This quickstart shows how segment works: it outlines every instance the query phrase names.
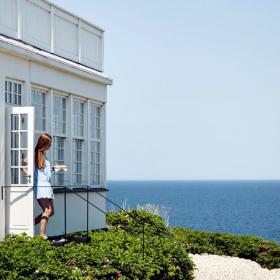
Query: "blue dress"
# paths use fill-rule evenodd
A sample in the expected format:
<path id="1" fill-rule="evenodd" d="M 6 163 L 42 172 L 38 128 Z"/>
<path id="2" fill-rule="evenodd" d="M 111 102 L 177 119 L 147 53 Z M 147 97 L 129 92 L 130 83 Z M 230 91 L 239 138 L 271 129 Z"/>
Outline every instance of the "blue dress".
<path id="1" fill-rule="evenodd" d="M 45 167 L 40 169 L 40 168 L 35 167 L 34 176 L 34 182 L 36 198 L 38 199 L 43 198 L 54 199 L 54 196 L 53 191 L 51 187 L 50 181 L 51 177 L 51 173 L 50 162 L 47 160 L 45 160 Z"/>

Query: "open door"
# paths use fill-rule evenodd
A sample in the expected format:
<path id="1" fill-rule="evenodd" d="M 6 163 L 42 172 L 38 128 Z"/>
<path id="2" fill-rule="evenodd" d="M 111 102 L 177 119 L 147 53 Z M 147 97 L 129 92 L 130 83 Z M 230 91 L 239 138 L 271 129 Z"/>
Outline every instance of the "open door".
<path id="1" fill-rule="evenodd" d="M 6 235 L 12 233 L 26 233 L 30 236 L 34 236 L 34 206 L 33 183 L 33 170 L 34 148 L 33 144 L 34 128 L 34 107 L 8 107 L 6 110 L 6 184 L 5 188 L 6 194 L 5 198 L 6 216 L 6 222 L 5 229 Z"/>

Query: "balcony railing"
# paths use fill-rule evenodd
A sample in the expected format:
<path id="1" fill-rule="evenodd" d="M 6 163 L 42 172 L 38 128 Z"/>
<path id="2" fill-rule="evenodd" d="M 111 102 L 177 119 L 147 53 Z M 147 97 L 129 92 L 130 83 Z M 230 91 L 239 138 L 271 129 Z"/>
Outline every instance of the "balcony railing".
<path id="1" fill-rule="evenodd" d="M 0 33 L 13 38 L 27 43 L 41 49 L 87 66 L 99 71 L 103 72 L 103 38 L 104 30 L 69 12 L 45 0 L 0 0 Z"/>

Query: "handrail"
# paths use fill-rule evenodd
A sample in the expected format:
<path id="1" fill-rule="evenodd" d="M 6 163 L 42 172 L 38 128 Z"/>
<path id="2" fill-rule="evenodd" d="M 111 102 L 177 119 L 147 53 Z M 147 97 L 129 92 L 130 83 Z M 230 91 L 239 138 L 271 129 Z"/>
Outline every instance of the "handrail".
<path id="1" fill-rule="evenodd" d="M 98 210 L 105 214 L 107 217 L 108 213 L 104 211 L 92 203 L 87 200 L 72 189 L 68 187 L 64 186 L 65 189 L 67 189 L 80 198 L 85 201 L 90 205 L 94 207 Z M 133 215 L 115 203 L 111 200 L 102 195 L 89 186 L 87 186 L 87 194 L 90 187 L 93 191 L 101 196 L 112 203 L 120 209 L 126 212 L 130 217 L 135 218 Z M 142 235 L 142 251 L 143 259 L 144 261 L 145 251 L 145 221 L 141 221 L 142 223 L 143 230 Z M 139 233 L 133 230 L 128 228 L 127 226 L 123 225 L 123 229 L 127 232 L 129 233 L 133 232 L 133 233 L 138 235 Z M 126 237 L 125 235 L 124 238 L 124 244 L 125 246 Z M 88 235 L 88 229 L 87 231 L 87 237 Z"/>
<path id="2" fill-rule="evenodd" d="M 141 222 L 142 226 L 142 251 L 143 261 L 145 257 L 145 224 L 150 224 L 150 222 L 148 221 L 144 221 L 143 219 L 139 221 L 138 216 L 137 218 L 129 212 L 114 202 L 110 199 L 103 195 L 99 192 L 94 190 L 95 189 L 90 186 L 82 187 L 86 188 L 87 194 L 87 198 L 85 198 L 79 194 L 72 188 L 77 186 L 50 186 L 53 188 L 63 188 L 64 190 L 64 236 L 66 240 L 67 231 L 66 224 L 66 218 L 67 212 L 66 205 L 67 201 L 66 196 L 66 190 L 74 194 L 81 199 L 87 203 L 87 242 L 89 239 L 88 234 L 89 230 L 88 227 L 89 221 L 88 223 L 89 217 L 89 211 L 88 207 L 89 205 L 93 207 L 107 216 L 109 214 L 100 208 L 89 201 L 89 190 L 91 190 L 95 193 L 102 197 L 107 201 L 111 203 L 127 214 L 132 218 Z M 125 232 L 132 233 L 136 235 L 139 235 L 139 233 L 132 229 L 127 227 L 126 225 L 121 225 L 124 230 L 124 246 L 125 248 L 126 241 L 126 237 Z M 3 196 L 4 188 L 11 187 L 23 187 L 21 186 L 1 186 L 1 197 L 3 201 Z M 32 187 L 34 190 L 35 186 L 28 186 L 26 187 Z"/>
<path id="3" fill-rule="evenodd" d="M 103 195 L 99 192 L 94 190 L 95 189 L 90 186 L 86 186 L 89 187 L 91 189 L 100 196 L 104 198 L 107 201 L 111 203 L 117 207 L 121 210 L 125 212 L 127 214 L 132 218 L 135 218 L 135 216 L 131 214 L 131 213 L 120 206 L 118 205 L 114 202 L 105 196 Z M 151 222 L 147 221 L 142 220 L 142 222 L 150 224 L 150 223 Z"/>

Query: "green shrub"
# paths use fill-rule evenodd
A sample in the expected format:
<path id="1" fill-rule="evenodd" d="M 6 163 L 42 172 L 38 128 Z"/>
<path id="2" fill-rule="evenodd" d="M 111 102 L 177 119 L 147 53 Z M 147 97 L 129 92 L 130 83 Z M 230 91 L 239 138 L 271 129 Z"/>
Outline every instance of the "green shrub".
<path id="1" fill-rule="evenodd" d="M 153 235 L 161 236 L 170 237 L 170 229 L 166 226 L 164 221 L 160 216 L 147 212 L 143 210 L 138 210 L 132 209 L 131 211 L 109 212 L 107 214 L 107 223 L 114 227 L 121 227 L 126 230 L 133 234 L 141 234 L 143 231 L 143 221 L 144 223 L 145 229 L 146 234 Z"/>
<path id="2" fill-rule="evenodd" d="M 141 280 L 145 279 L 158 280 L 175 280 L 184 279 L 189 280 L 193 279 L 193 265 L 187 253 L 178 241 L 171 238 L 169 230 L 163 224 L 161 219 L 154 215 L 145 213 L 141 211 L 133 211 L 134 218 L 132 222 L 124 213 L 112 214 L 110 217 L 112 223 L 110 227 L 109 231 L 97 231 L 90 233 L 91 241 L 87 244 L 69 243 L 63 246 L 53 246 L 51 242 L 43 239 L 39 237 L 31 238 L 24 235 L 11 235 L 6 237 L 4 241 L 0 243 L 0 279 L 10 280 L 17 279 L 84 279 L 118 279 L 122 280 L 129 279 Z M 136 223 L 135 219 L 139 219 L 144 217 L 147 223 L 153 224 L 153 227 L 148 227 L 145 222 L 145 237 L 144 242 L 145 246 L 144 255 L 142 248 L 143 241 L 142 226 Z M 124 225 L 128 226 L 133 231 L 133 235 L 124 230 Z"/>
<path id="3" fill-rule="evenodd" d="M 259 263 L 263 267 L 271 269 L 276 268 L 280 268 L 280 247 L 277 243 L 252 236 L 241 236 L 225 233 L 219 233 L 207 232 L 196 230 L 192 230 L 176 227 L 172 229 L 175 239 L 179 241 L 186 250 L 188 252 L 195 254 L 199 254 L 206 253 L 210 254 L 234 256 L 253 260 Z"/>

